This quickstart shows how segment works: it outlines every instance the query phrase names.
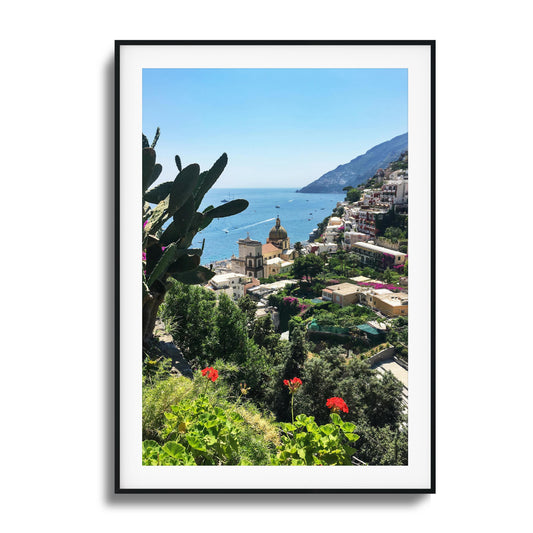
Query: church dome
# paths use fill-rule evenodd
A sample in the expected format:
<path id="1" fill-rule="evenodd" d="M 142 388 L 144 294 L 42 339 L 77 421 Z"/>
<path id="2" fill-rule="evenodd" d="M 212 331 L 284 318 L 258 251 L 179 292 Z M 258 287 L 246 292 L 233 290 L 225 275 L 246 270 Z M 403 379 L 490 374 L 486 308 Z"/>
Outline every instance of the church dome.
<path id="1" fill-rule="evenodd" d="M 272 241 L 276 241 L 283 240 L 287 239 L 288 234 L 284 227 L 280 225 L 282 224 L 280 222 L 279 215 L 276 220 L 276 224 L 275 225 L 270 231 L 269 236 L 269 240 Z"/>

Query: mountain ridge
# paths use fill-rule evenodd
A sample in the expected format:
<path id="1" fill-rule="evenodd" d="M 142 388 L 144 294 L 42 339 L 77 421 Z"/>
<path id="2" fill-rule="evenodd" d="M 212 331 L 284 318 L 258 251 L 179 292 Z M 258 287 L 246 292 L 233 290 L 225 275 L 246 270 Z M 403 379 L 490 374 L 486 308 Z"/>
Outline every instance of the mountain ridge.
<path id="1" fill-rule="evenodd" d="M 317 179 L 297 191 L 301 193 L 337 193 L 342 192 L 343 188 L 349 186 L 355 187 L 372 177 L 379 168 L 385 168 L 392 162 L 398 159 L 402 152 L 408 150 L 408 133 L 404 133 L 371 148 L 364 153 L 354 158 L 348 163 L 339 165 L 334 169 L 327 172 Z"/>

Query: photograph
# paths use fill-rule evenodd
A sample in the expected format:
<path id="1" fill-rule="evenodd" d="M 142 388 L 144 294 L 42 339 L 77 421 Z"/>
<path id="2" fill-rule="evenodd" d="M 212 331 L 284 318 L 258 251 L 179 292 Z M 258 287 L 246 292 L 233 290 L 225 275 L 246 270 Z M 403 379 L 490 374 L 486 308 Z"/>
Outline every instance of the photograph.
<path id="1" fill-rule="evenodd" d="M 246 529 L 259 533 L 291 528 L 311 533 L 341 529 L 425 533 L 429 530 L 522 531 L 528 523 L 531 467 L 518 445 L 530 442 L 532 353 L 523 330 L 530 311 L 515 250 L 527 255 L 533 182 L 526 158 L 532 147 L 531 20 L 524 1 L 507 4 L 400 2 L 222 2 L 92 3 L 85 8 L 55 1 L 7 3 L 3 12 L 4 76 L 2 91 L 4 197 L 11 226 L 4 260 L 5 378 L 2 383 L 4 443 L 5 532 L 147 532 L 161 524 L 198 531 Z M 510 193 L 514 199 L 505 225 L 495 216 Z M 486 259 L 502 242 L 510 252 Z M 505 285 L 504 314 L 497 297 Z M 12 250 L 27 255 L 14 264 Z"/>
<path id="2" fill-rule="evenodd" d="M 423 176 L 419 165 L 410 177 L 410 123 L 416 139 L 420 134 L 418 123 L 409 119 L 410 67 L 338 67 L 333 60 L 331 67 L 262 66 L 255 54 L 256 66 L 205 68 L 201 56 L 196 67 L 151 67 L 148 61 L 138 71 L 141 131 L 137 138 L 138 181 L 133 181 L 139 204 L 123 198 L 125 183 L 122 170 L 118 176 L 121 198 L 132 212 L 137 207 L 137 232 L 122 225 L 118 235 L 136 235 L 141 264 L 137 274 L 137 286 L 143 284 L 137 361 L 127 379 L 140 397 L 139 442 L 129 442 L 138 451 L 130 457 L 150 479 L 146 490 L 161 488 L 155 480 L 163 470 L 170 478 L 195 469 L 204 476 L 232 476 L 226 468 L 198 469 L 203 466 L 220 467 L 295 467 L 303 478 L 342 477 L 345 481 L 321 488 L 385 489 L 383 473 L 410 469 L 409 363 L 418 365 L 420 347 L 410 359 L 410 337 L 419 336 L 421 307 L 431 307 L 429 245 L 424 233 L 426 263 L 420 260 L 420 242 L 414 254 L 414 271 L 420 279 L 410 279 L 410 238 L 421 240 L 417 226 L 410 225 L 409 181 L 430 196 L 432 176 L 429 163 Z M 414 158 L 431 162 L 430 138 L 414 146 Z M 431 216 L 414 208 L 415 221 L 425 223 L 431 245 Z M 409 285 L 414 291 L 415 327 L 409 325 Z M 344 48 L 356 56 L 369 52 L 354 44 Z M 431 353 L 425 353 L 425 363 L 416 370 L 431 369 Z M 430 427 L 415 426 L 428 442 Z M 380 468 L 374 486 L 366 477 Z M 188 46 L 175 45 L 178 55 L 188 53 Z M 432 490 L 407 484 L 396 489 Z M 222 488 L 209 484 L 179 489 Z M 423 126 L 431 128 L 430 116 L 425 116 Z M 276 469 L 267 468 L 268 475 L 276 479 Z M 252 488 L 274 488 L 269 483 Z"/>

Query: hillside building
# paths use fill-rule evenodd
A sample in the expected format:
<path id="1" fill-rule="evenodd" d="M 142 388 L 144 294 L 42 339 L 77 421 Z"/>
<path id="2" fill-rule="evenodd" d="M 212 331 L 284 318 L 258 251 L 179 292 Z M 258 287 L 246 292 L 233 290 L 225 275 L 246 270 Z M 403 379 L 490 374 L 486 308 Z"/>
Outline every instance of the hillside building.
<path id="1" fill-rule="evenodd" d="M 233 301 L 236 301 L 243 296 L 244 296 L 246 288 L 251 288 L 252 286 L 250 277 L 238 273 L 230 272 L 232 273 L 219 274 L 214 276 L 207 285 L 207 288 L 218 294 L 223 293 L 227 294 Z"/>
<path id="2" fill-rule="evenodd" d="M 354 218 L 356 226 L 356 231 L 360 233 L 364 233 L 370 236 L 371 239 L 375 239 L 377 234 L 376 227 L 376 219 L 380 216 L 385 215 L 389 210 L 389 205 L 385 206 L 378 206 L 361 208 L 354 214 Z"/>
<path id="3" fill-rule="evenodd" d="M 374 297 L 374 307 L 385 315 L 389 317 L 408 316 L 408 295 L 404 293 L 396 293 L 390 292 L 387 294 L 382 294 Z"/>
<path id="4" fill-rule="evenodd" d="M 342 307 L 359 303 L 376 310 L 389 317 L 408 316 L 408 297 L 407 293 L 401 292 L 394 292 L 385 288 L 376 289 L 368 286 L 361 286 L 349 283 L 343 283 L 327 287 L 322 290 L 322 301 L 330 301 Z"/>
<path id="5" fill-rule="evenodd" d="M 369 235 L 361 232 L 351 231 L 346 231 L 344 234 L 344 247 L 347 251 L 353 249 L 354 245 L 359 242 L 366 242 L 370 239 Z"/>
<path id="6" fill-rule="evenodd" d="M 402 204 L 408 203 L 408 180 L 400 179 L 396 179 L 392 180 L 386 180 L 382 187 L 381 194 L 381 199 L 383 203 L 387 203 L 391 205 Z"/>
<path id="7" fill-rule="evenodd" d="M 353 249 L 359 260 L 362 265 L 371 267 L 380 270 L 384 270 L 399 265 L 405 264 L 407 254 L 365 242 L 359 242 L 354 244 Z"/>
<path id="8" fill-rule="evenodd" d="M 361 291 L 361 287 L 351 283 L 342 283 L 327 287 L 322 290 L 322 299 L 326 301 L 330 301 L 339 305 L 342 307 L 355 303 L 359 301 L 359 294 Z"/>

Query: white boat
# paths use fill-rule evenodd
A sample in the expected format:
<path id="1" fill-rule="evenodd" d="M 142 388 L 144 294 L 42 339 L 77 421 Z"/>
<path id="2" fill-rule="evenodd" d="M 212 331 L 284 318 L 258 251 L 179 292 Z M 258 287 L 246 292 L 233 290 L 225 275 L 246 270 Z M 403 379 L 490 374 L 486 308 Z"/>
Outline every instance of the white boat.
<path id="1" fill-rule="evenodd" d="M 234 195 L 230 194 L 229 193 L 228 197 L 221 200 L 221 203 L 226 203 L 230 201 L 234 200 Z"/>

